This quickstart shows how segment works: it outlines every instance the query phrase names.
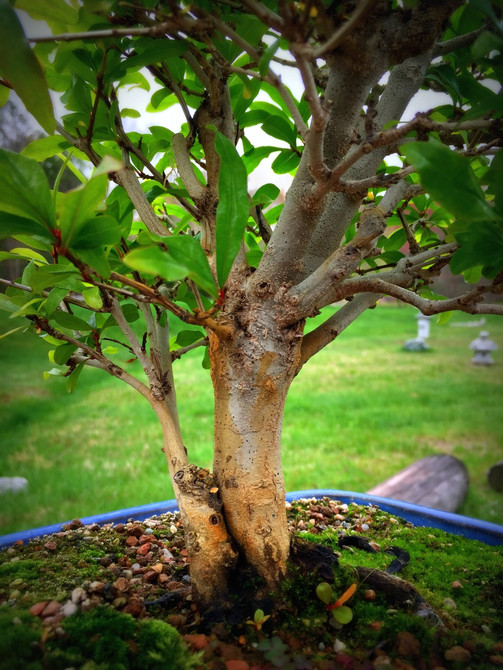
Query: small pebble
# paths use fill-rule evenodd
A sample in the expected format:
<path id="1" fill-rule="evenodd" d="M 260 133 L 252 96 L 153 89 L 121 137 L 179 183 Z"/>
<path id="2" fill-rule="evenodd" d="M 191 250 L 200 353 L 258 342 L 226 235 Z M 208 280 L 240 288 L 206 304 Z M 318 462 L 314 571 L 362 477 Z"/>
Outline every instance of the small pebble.
<path id="1" fill-rule="evenodd" d="M 444 607 L 448 608 L 449 609 L 456 609 L 457 606 L 456 605 L 455 601 L 448 597 L 443 600 Z"/>
<path id="2" fill-rule="evenodd" d="M 70 600 L 61 608 L 61 612 L 65 618 L 70 616 L 74 614 L 78 611 L 78 608 L 76 604 Z"/>
<path id="3" fill-rule="evenodd" d="M 460 646 L 455 646 L 445 651 L 444 655 L 445 659 L 449 661 L 458 662 L 469 662 L 471 658 L 471 653 L 466 649 Z"/>

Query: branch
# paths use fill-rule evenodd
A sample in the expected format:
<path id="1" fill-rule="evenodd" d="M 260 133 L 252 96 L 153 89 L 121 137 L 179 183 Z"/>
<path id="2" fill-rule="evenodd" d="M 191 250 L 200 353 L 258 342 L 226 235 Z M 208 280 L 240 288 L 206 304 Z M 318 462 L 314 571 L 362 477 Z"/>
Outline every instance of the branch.
<path id="1" fill-rule="evenodd" d="M 252 77 L 269 83 L 275 88 L 281 96 L 292 117 L 292 119 L 299 133 L 304 140 L 308 132 L 308 127 L 304 121 L 296 105 L 293 97 L 288 89 L 282 82 L 281 77 L 269 69 L 268 73 L 264 76 L 253 70 L 232 65 L 228 69 L 233 73 L 240 74 L 248 77 Z"/>
<path id="2" fill-rule="evenodd" d="M 108 308 L 94 308 L 88 305 L 82 297 L 82 299 L 76 298 L 75 293 L 71 296 L 67 296 L 61 301 L 67 304 L 72 304 L 83 308 L 93 312 L 102 313 L 107 313 L 109 312 Z M 17 283 L 11 280 L 0 278 L 0 284 L 27 292 L 33 292 L 33 289 L 29 286 Z M 47 298 L 51 292 L 44 290 L 40 292 L 41 297 Z"/>
<path id="3" fill-rule="evenodd" d="M 315 59 L 324 56 L 328 51 L 332 51 L 344 41 L 344 40 L 366 16 L 377 2 L 377 0 L 362 0 L 357 6 L 357 7 L 346 23 L 345 23 L 323 44 L 313 50 L 312 54 Z"/>
<path id="4" fill-rule="evenodd" d="M 339 335 L 359 316 L 367 309 L 374 307 L 381 296 L 371 293 L 363 293 L 358 295 L 349 302 L 342 306 L 339 310 L 323 323 L 311 332 L 304 336 L 301 348 L 300 360 L 298 370 L 299 371 L 308 360 L 331 342 Z"/>
<path id="5" fill-rule="evenodd" d="M 404 210 L 407 204 L 405 204 L 396 210 L 406 235 L 406 238 L 409 244 L 409 247 L 412 254 L 416 254 L 420 252 L 420 246 L 416 240 L 406 220 L 404 214 Z"/>
<path id="6" fill-rule="evenodd" d="M 352 294 L 362 292 L 368 292 L 388 295 L 416 307 L 425 315 L 434 315 L 449 311 L 456 310 L 474 314 L 490 314 L 503 315 L 503 304 L 480 304 L 485 294 L 493 290 L 490 284 L 478 287 L 459 297 L 443 300 L 434 300 L 423 298 L 411 290 L 390 283 L 378 277 L 362 277 L 356 279 L 348 280 L 345 284 L 345 289 L 350 290 Z"/>
<path id="7" fill-rule="evenodd" d="M 290 49 L 296 60 L 305 87 L 305 96 L 310 108 L 312 119 L 306 142 L 306 147 L 309 153 L 309 168 L 314 180 L 323 182 L 327 180 L 330 174 L 325 162 L 323 147 L 326 127 L 329 117 L 328 111 L 324 107 L 320 99 L 310 61 L 310 49 L 306 44 L 299 45 L 292 43 Z"/>
<path id="8" fill-rule="evenodd" d="M 125 158 L 127 162 L 125 167 L 121 170 L 114 173 L 118 182 L 126 191 L 141 220 L 146 226 L 151 233 L 160 236 L 166 236 L 171 235 L 169 231 L 162 223 L 155 213 L 146 196 L 142 189 L 138 178 L 129 164 L 129 158 L 125 149 L 123 149 L 123 159 Z"/>
<path id="9" fill-rule="evenodd" d="M 180 133 L 176 133 L 172 139 L 172 145 L 178 173 L 191 198 L 196 202 L 203 200 L 206 194 L 206 189 L 204 185 L 200 183 L 195 174 L 189 156 L 187 148 L 187 139 Z"/>
<path id="10" fill-rule="evenodd" d="M 48 321 L 37 316 L 29 316 L 28 318 L 33 321 L 38 328 L 56 339 L 72 344 L 77 347 L 77 351 L 70 359 L 77 363 L 81 363 L 104 370 L 112 376 L 121 379 L 137 390 L 150 401 L 152 397 L 150 391 L 146 385 L 132 375 L 116 364 L 111 362 L 108 358 L 85 343 L 78 340 L 73 337 L 55 329 L 49 325 Z M 78 352 L 84 352 L 87 357 Z"/>
<path id="11" fill-rule="evenodd" d="M 281 16 L 270 10 L 263 3 L 256 0 L 244 0 L 243 4 L 250 12 L 256 16 L 263 22 L 270 27 L 273 28 L 281 33 L 284 27 L 284 22 Z"/>
<path id="12" fill-rule="evenodd" d="M 338 288 L 344 280 L 355 271 L 363 258 L 369 255 L 375 245 L 375 241 L 383 232 L 386 226 L 386 218 L 382 210 L 377 205 L 361 213 L 358 229 L 352 240 L 347 244 L 337 249 L 306 279 L 289 291 L 290 298 L 296 303 L 296 318 L 304 318 L 310 316 L 313 312 L 334 301 Z M 343 282 L 345 287 L 347 282 Z"/>
<path id="13" fill-rule="evenodd" d="M 465 47 L 471 46 L 482 33 L 488 31 L 490 27 L 489 24 L 485 24 L 477 30 L 456 37 L 437 44 L 434 50 L 434 57 L 442 56 Z"/>
<path id="14" fill-rule="evenodd" d="M 176 360 L 180 358 L 185 354 L 190 351 L 200 347 L 208 345 L 209 339 L 206 337 L 204 338 L 184 347 L 182 347 L 171 352 L 172 360 Z"/>
<path id="15" fill-rule="evenodd" d="M 103 363 L 95 359 L 87 358 L 84 356 L 77 353 L 72 356 L 72 360 L 77 363 L 83 363 L 88 367 L 93 367 L 104 371 L 113 376 L 117 377 L 142 394 L 150 403 L 152 398 L 149 388 L 142 382 L 119 366 L 113 363 L 107 359 L 108 363 L 103 362 Z"/>
<path id="16" fill-rule="evenodd" d="M 481 119 L 463 122 L 436 122 L 422 115 L 418 115 L 411 121 L 406 123 L 402 126 L 379 132 L 361 144 L 347 156 L 332 170 L 326 186 L 321 190 L 336 190 L 341 176 L 364 155 L 371 153 L 374 149 L 397 143 L 402 140 L 411 132 L 416 130 L 426 132 L 459 131 L 486 128 L 493 126 L 496 122 L 492 120 Z"/>
<path id="17" fill-rule="evenodd" d="M 102 39 L 115 37 L 142 36 L 160 36 L 176 28 L 176 24 L 172 21 L 168 20 L 158 24 L 155 24 L 149 27 L 133 28 L 134 27 L 119 29 L 115 28 L 95 31 L 76 32 L 45 36 L 41 36 L 27 37 L 28 41 L 33 43 L 56 42 L 65 42 L 85 40 L 89 40 L 96 41 Z"/>
<path id="18" fill-rule="evenodd" d="M 232 327 L 223 325 L 212 319 L 213 311 L 205 312 L 201 312 L 197 310 L 193 313 L 187 311 L 180 307 L 175 303 L 163 296 L 154 289 L 142 283 L 115 272 L 111 272 L 110 279 L 116 281 L 136 289 L 152 304 L 159 304 L 166 308 L 186 323 L 203 326 L 203 327 L 213 331 L 216 335 L 222 339 L 230 339 L 233 335 L 234 331 Z M 104 287 L 114 292 L 114 287 L 105 284 Z"/>

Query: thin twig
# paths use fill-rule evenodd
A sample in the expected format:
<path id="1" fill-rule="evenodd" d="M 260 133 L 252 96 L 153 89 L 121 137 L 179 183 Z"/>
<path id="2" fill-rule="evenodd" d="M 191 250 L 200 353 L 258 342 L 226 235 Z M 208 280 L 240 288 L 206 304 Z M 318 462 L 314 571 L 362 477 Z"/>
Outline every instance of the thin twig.
<path id="1" fill-rule="evenodd" d="M 171 357 L 173 361 L 181 358 L 185 354 L 192 350 L 193 350 L 202 346 L 207 346 L 209 339 L 206 337 L 204 338 L 184 347 L 171 351 Z"/>
<path id="2" fill-rule="evenodd" d="M 116 37 L 149 36 L 158 36 L 166 33 L 176 28 L 176 24 L 169 20 L 149 27 L 133 28 L 116 28 L 93 31 L 77 32 L 50 35 L 27 37 L 28 41 L 33 43 L 56 42 L 65 42 L 85 40 L 97 40 Z"/>

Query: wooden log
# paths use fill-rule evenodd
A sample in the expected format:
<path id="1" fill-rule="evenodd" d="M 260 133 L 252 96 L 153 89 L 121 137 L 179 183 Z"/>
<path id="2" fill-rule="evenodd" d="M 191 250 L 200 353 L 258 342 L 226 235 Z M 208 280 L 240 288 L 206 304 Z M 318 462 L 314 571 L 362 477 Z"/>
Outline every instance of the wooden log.
<path id="1" fill-rule="evenodd" d="M 417 461 L 390 478 L 370 489 L 367 493 L 425 506 L 449 512 L 455 512 L 463 502 L 467 493 L 469 481 L 469 475 L 464 463 L 452 455 L 444 454 L 436 454 Z"/>
<path id="2" fill-rule="evenodd" d="M 503 492 L 503 461 L 499 461 L 499 462 L 492 466 L 489 470 L 487 475 L 490 486 L 495 490 L 499 492 Z"/>

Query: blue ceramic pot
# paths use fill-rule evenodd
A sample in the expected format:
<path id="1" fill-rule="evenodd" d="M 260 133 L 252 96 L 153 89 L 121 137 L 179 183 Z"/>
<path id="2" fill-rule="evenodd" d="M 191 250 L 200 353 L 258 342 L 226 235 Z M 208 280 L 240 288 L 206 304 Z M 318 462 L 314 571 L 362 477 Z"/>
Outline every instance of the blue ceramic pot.
<path id="1" fill-rule="evenodd" d="M 316 489 L 288 493 L 286 497 L 289 502 L 302 498 L 319 498 L 327 496 L 347 504 L 352 502 L 364 505 L 374 504 L 390 514 L 400 517 L 418 526 L 435 528 L 483 542 L 489 545 L 503 545 L 503 526 L 496 524 L 464 516 L 387 498 L 358 493 L 328 489 Z M 80 519 L 85 524 L 124 523 L 131 519 L 141 521 L 153 516 L 178 510 L 176 500 L 167 501 L 120 510 Z M 0 549 L 9 546 L 20 540 L 24 542 L 39 537 L 61 531 L 64 523 L 52 525 L 0 536 Z"/>

